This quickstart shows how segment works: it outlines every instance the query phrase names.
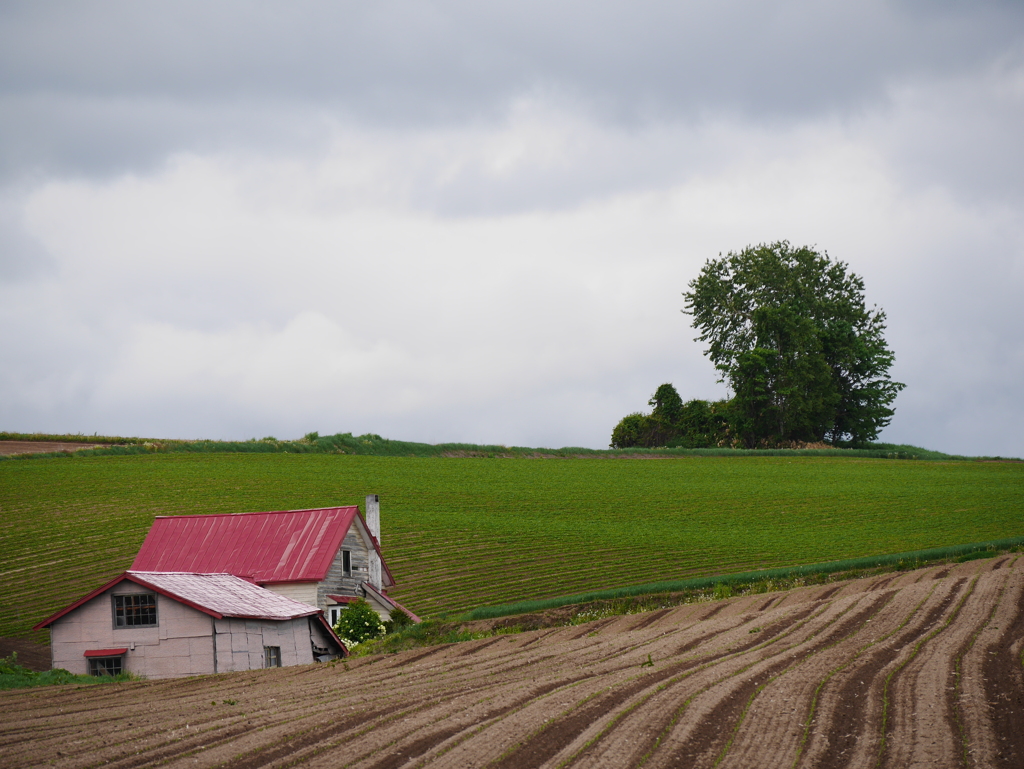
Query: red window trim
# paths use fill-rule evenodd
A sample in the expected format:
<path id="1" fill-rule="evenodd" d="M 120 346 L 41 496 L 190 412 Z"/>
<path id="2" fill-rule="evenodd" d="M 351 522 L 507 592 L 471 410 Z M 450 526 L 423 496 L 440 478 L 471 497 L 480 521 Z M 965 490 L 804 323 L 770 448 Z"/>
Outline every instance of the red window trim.
<path id="1" fill-rule="evenodd" d="M 128 648 L 126 646 L 125 648 L 90 650 L 85 651 L 84 656 L 88 658 L 97 657 L 108 657 L 124 655 L 128 652 Z"/>

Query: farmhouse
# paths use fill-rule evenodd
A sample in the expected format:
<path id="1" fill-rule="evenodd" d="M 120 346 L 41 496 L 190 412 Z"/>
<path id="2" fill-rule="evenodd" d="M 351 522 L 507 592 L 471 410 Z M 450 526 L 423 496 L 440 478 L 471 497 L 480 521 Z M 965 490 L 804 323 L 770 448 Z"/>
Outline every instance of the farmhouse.
<path id="1" fill-rule="evenodd" d="M 36 630 L 50 627 L 53 666 L 78 674 L 116 674 L 127 670 L 153 679 L 291 665 L 329 660 L 345 654 L 345 648 L 317 609 L 270 591 L 230 574 L 199 574 L 128 571 L 36 626 Z"/>
<path id="2" fill-rule="evenodd" d="M 385 620 L 394 608 L 403 609 L 416 623 L 420 619 L 386 595 L 394 581 L 380 553 L 379 497 L 368 495 L 365 520 L 356 506 L 255 513 L 157 517 L 129 571 L 36 626 L 50 629 L 53 665 L 77 672 L 98 674 L 127 670 L 155 678 L 306 663 L 346 654 L 345 648 L 331 628 L 347 605 L 364 597 Z"/>
<path id="3" fill-rule="evenodd" d="M 386 590 L 396 584 L 380 553 L 380 512 L 378 495 L 367 495 L 365 520 L 356 506 L 273 512 L 157 517 L 130 569 L 137 571 L 227 573 L 246 579 L 271 591 L 323 610 L 332 626 L 348 603 L 364 597 L 384 620 L 399 604 L 388 596 Z M 401 607 L 417 622 L 416 616 Z"/>

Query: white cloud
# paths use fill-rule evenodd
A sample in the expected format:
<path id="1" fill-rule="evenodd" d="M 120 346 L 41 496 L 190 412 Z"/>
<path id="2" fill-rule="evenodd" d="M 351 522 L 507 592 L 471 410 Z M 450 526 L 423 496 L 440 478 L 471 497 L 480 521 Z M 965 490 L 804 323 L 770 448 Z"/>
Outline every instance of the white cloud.
<path id="1" fill-rule="evenodd" d="M 670 118 L 607 121 L 590 101 L 541 84 L 515 91 L 501 106 L 462 120 L 371 123 L 314 102 L 281 117 L 286 142 L 244 138 L 199 149 L 186 141 L 158 161 L 94 177 L 41 172 L 4 189 L 0 236 L 20 249 L 0 270 L 0 420 L 10 429 L 239 438 L 348 430 L 419 440 L 603 446 L 619 417 L 642 408 L 659 383 L 673 381 L 685 397 L 717 397 L 724 393 L 680 309 L 686 284 L 709 256 L 780 238 L 823 247 L 866 279 L 868 299 L 888 310 L 897 377 L 908 384 L 886 437 L 962 452 L 1024 455 L 1024 410 L 1015 402 L 1024 367 L 1017 296 L 1024 294 L 1024 228 L 1019 201 L 1021 70 L 1012 58 L 943 79 L 919 74 L 892 81 L 886 99 L 872 107 L 754 122 L 738 111 L 679 110 Z M 226 107 L 188 106 L 212 122 Z M 297 141 L 303 120 L 309 122 L 309 142 Z"/>

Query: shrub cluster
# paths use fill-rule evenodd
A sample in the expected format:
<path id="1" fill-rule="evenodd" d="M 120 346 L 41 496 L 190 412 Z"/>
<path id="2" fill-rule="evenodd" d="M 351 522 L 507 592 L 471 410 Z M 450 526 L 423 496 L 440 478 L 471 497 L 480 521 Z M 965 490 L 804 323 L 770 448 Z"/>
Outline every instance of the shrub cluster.
<path id="1" fill-rule="evenodd" d="M 90 685 L 108 682 L 138 680 L 138 676 L 128 672 L 124 672 L 115 676 L 101 676 L 79 675 L 73 674 L 65 669 L 59 668 L 43 671 L 34 671 L 17 663 L 17 652 L 13 652 L 9 657 L 0 658 L 0 690 L 7 690 L 51 685 L 72 684 L 85 684 Z"/>
<path id="2" fill-rule="evenodd" d="M 352 603 L 342 613 L 334 627 L 336 633 L 350 650 L 362 643 L 383 637 L 385 634 L 392 633 L 412 625 L 414 621 L 407 613 L 397 607 L 392 610 L 387 621 L 382 621 L 377 613 L 366 600 L 362 599 Z"/>

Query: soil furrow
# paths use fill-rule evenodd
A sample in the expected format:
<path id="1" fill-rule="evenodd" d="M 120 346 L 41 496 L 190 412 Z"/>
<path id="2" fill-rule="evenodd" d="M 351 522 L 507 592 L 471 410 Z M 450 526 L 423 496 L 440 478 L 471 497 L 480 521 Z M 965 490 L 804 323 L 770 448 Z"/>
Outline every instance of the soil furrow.
<path id="1" fill-rule="evenodd" d="M 742 714 L 733 728 L 733 736 L 716 758 L 715 763 L 720 763 L 726 756 L 738 753 L 741 764 L 745 760 L 743 748 L 746 744 L 752 748 L 747 754 L 759 752 L 764 746 L 766 733 L 773 734 L 777 744 L 771 753 L 776 764 L 789 764 L 790 760 L 784 762 L 780 760 L 784 754 L 795 758 L 800 731 L 790 728 L 790 745 L 783 750 L 780 746 L 782 739 L 781 730 L 776 722 L 777 708 L 759 705 L 769 685 L 774 689 L 783 688 L 793 679 L 801 680 L 802 670 L 796 673 L 796 669 L 813 658 L 856 640 L 856 636 L 872 621 L 888 608 L 897 591 L 889 591 L 885 594 L 873 596 L 868 604 L 855 613 L 839 622 L 822 641 L 807 649 L 800 649 L 789 666 L 770 679 L 752 694 L 745 707 L 750 711 L 749 715 Z M 795 705 L 790 712 L 797 713 Z M 775 728 L 766 728 L 766 722 Z M 808 681 L 804 673 L 802 681 Z M 729 752 L 730 744 L 734 749 Z"/>
<path id="2" fill-rule="evenodd" d="M 964 754 L 964 744 L 958 723 L 955 702 L 958 690 L 955 665 L 958 653 L 969 639 L 981 633 L 998 604 L 1006 580 L 1002 575 L 982 581 L 977 573 L 955 608 L 926 636 L 914 645 L 892 671 L 887 692 L 883 691 L 884 701 L 888 704 L 884 727 L 883 753 L 879 757 L 879 766 L 905 767 L 915 755 L 920 762 L 938 766 L 958 766 Z"/>
<path id="3" fill-rule="evenodd" d="M 300 765 L 309 769 L 461 769 L 467 766 L 577 767 L 634 766 L 650 753 L 645 769 L 672 763 L 787 769 L 873 766 L 880 755 L 886 766 L 1024 767 L 1024 560 L 1012 555 L 731 599 L 603 618 L 587 624 L 547 628 L 329 664 L 182 679 L 0 692 L 0 766 L 87 769 L 107 765 L 122 769 L 159 765 L 172 769 L 277 769 Z"/>
<path id="4" fill-rule="evenodd" d="M 883 605 L 889 601 L 889 596 L 879 596 L 855 614 L 838 622 L 835 627 L 820 629 L 824 635 L 807 648 L 795 648 L 793 653 L 757 671 L 742 681 L 740 685 L 731 689 L 702 719 L 692 731 L 693 737 L 676 747 L 666 760 L 669 766 L 696 766 L 720 761 L 724 757 L 726 749 L 742 719 L 742 715 L 758 692 L 781 674 L 848 636 L 854 629 L 859 627 Z"/>
<path id="5" fill-rule="evenodd" d="M 901 709 L 905 706 L 895 694 L 911 661 L 915 659 L 925 645 L 931 643 L 939 634 L 944 632 L 957 617 L 972 594 L 977 584 L 978 577 L 976 576 L 945 620 L 917 642 L 910 651 L 886 677 L 882 691 L 882 717 L 879 732 L 879 741 L 880 745 L 875 766 L 888 766 L 893 763 L 891 746 L 893 742 L 894 731 L 890 731 L 898 721 Z M 964 578 L 957 581 L 957 590 L 963 584 Z"/>
<path id="6" fill-rule="evenodd" d="M 844 585 L 838 585 L 834 587 L 826 590 L 821 593 L 817 598 L 817 600 L 822 601 L 827 600 L 831 598 L 843 589 Z"/>
<path id="7" fill-rule="evenodd" d="M 915 605 L 901 623 L 897 624 L 893 629 L 862 645 L 847 656 L 842 657 L 839 665 L 827 668 L 828 672 L 821 679 L 811 682 L 812 690 L 809 697 L 810 701 L 805 711 L 805 716 L 802 726 L 802 734 L 791 767 L 795 769 L 799 764 L 808 762 L 802 760 L 808 755 L 804 750 L 814 746 L 810 739 L 816 736 L 812 731 L 812 726 L 818 722 L 818 702 L 823 699 L 822 695 L 827 694 L 827 688 L 834 677 L 852 667 L 862 654 L 872 648 L 875 644 L 883 642 L 898 632 L 912 620 L 919 610 L 931 597 L 938 586 L 936 585 Z M 899 616 L 903 614 L 899 604 L 903 602 L 896 599 L 887 612 L 877 620 L 873 628 L 877 632 L 884 627 L 894 612 Z M 826 726 L 832 721 L 824 718 Z M 904 601 L 910 594 L 903 594 Z M 826 736 L 825 743 L 829 744 Z M 819 761 L 814 765 L 821 765 Z"/>
<path id="8" fill-rule="evenodd" d="M 640 631 L 656 623 L 672 612 L 672 608 L 658 611 L 643 613 L 639 622 L 628 629 L 631 631 Z"/>
<path id="9" fill-rule="evenodd" d="M 464 726 L 457 726 L 435 732 L 424 736 L 412 742 L 400 746 L 400 749 L 396 748 L 395 752 L 368 766 L 367 769 L 397 769 L 405 764 L 418 758 L 445 741 L 465 730 Z"/>
<path id="10" fill-rule="evenodd" d="M 835 710 L 828 719 L 829 727 L 823 738 L 826 744 L 825 749 L 815 762 L 815 766 L 830 767 L 850 767 L 862 735 L 875 732 L 870 729 L 868 709 L 873 700 L 880 702 L 883 682 L 878 681 L 887 666 L 899 657 L 904 648 L 929 632 L 940 617 L 944 615 L 954 603 L 959 588 L 963 580 L 952 589 L 916 623 L 908 626 L 862 657 L 852 669 L 847 671 L 846 682 L 839 688 Z M 879 693 L 873 697 L 871 693 L 877 689 Z M 876 755 L 876 751 L 871 751 L 872 758 Z"/>
<path id="11" fill-rule="evenodd" d="M 594 752 L 599 744 L 622 727 L 624 719 L 651 698 L 678 685 L 693 674 L 700 674 L 724 662 L 740 662 L 741 667 L 702 687 L 697 683 L 697 690 L 679 706 L 666 710 L 660 707 L 654 720 L 647 718 L 646 737 L 638 741 L 630 752 L 633 760 L 639 760 L 641 764 L 656 750 L 664 736 L 668 733 L 692 700 L 699 694 L 726 680 L 744 672 L 763 660 L 742 664 L 743 657 L 748 652 L 769 649 L 778 641 L 810 622 L 805 618 L 817 608 L 812 606 L 796 615 L 797 619 L 791 623 L 781 622 L 776 624 L 786 626 L 769 640 L 756 639 L 736 647 L 731 646 L 716 654 L 697 658 L 695 666 L 678 674 L 616 714 L 587 742 L 579 749 L 560 763 L 559 767 L 566 766 Z M 773 656 L 780 652 L 772 650 L 768 656 Z"/>
<path id="12" fill-rule="evenodd" d="M 643 640 L 620 646 L 616 645 L 612 652 L 599 658 L 594 662 L 601 663 L 622 656 L 627 653 L 655 643 L 663 642 L 672 637 L 685 634 L 697 627 L 703 628 L 707 625 L 701 625 L 699 620 L 689 624 L 660 632 L 656 635 L 650 636 L 646 634 Z M 674 656 L 679 656 L 695 647 L 705 640 L 724 634 L 742 625 L 750 622 L 752 618 L 748 616 L 737 618 L 732 624 L 720 627 L 705 632 L 696 638 L 685 642 L 673 652 Z"/>
<path id="13" fill-rule="evenodd" d="M 984 661 L 981 667 L 985 698 L 996 740 L 992 767 L 1024 767 L 1024 676 L 1022 672 L 1024 645 L 1024 604 L 1018 595 L 1015 614 L 1012 619 L 1001 631 L 996 641 L 986 645 Z"/>
<path id="14" fill-rule="evenodd" d="M 603 714 L 613 711 L 638 694 L 698 665 L 697 660 L 687 660 L 646 674 L 623 685 L 608 694 L 583 703 L 579 703 L 563 718 L 553 722 L 516 749 L 491 766 L 502 769 L 514 769 L 541 766 L 590 726 Z"/>
<path id="15" fill-rule="evenodd" d="M 951 721 L 950 728 L 957 738 L 960 764 L 965 767 L 973 766 L 970 757 L 970 736 L 967 725 L 966 703 L 964 694 L 963 677 L 964 669 L 963 660 L 974 646 L 982 632 L 990 625 L 1000 606 L 1007 587 L 1008 578 L 1000 588 L 992 608 L 984 620 L 956 649 L 946 677 L 946 709 Z"/>

